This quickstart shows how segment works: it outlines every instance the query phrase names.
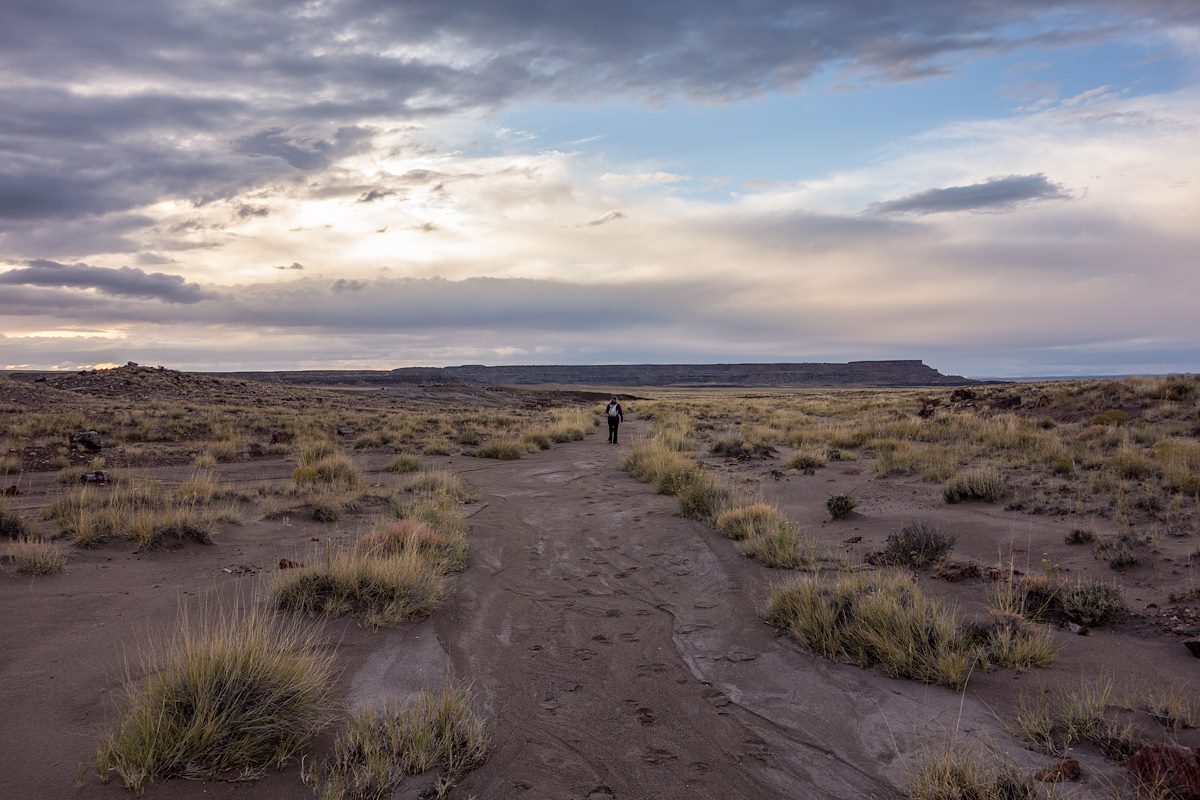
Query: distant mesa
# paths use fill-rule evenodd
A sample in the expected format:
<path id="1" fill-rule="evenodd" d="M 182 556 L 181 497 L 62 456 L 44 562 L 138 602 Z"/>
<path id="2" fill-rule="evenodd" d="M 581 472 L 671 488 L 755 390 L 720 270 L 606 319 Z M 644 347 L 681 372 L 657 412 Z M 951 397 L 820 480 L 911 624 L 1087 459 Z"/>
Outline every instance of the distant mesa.
<path id="1" fill-rule="evenodd" d="M 440 368 L 415 367 L 392 370 L 391 374 L 401 380 L 455 380 L 498 385 L 533 385 L 544 384 L 567 385 L 736 387 L 805 386 L 853 386 L 886 387 L 953 386 L 975 383 L 961 376 L 943 374 L 918 360 L 876 360 L 841 363 L 707 364 L 575 365 L 550 365 L 498 366 L 468 365 Z"/>

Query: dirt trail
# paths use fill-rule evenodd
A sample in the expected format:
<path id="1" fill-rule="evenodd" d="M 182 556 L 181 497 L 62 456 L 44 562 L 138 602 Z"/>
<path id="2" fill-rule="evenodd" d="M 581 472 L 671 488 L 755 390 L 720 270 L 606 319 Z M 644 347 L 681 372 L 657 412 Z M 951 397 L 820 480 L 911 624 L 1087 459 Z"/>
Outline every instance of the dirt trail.
<path id="1" fill-rule="evenodd" d="M 918 736 L 941 729 L 1003 737 L 990 713 L 946 690 L 892 680 L 854 668 L 827 664 L 801 651 L 761 622 L 755 611 L 767 580 L 778 575 L 747 561 L 711 528 L 676 517 L 674 501 L 620 472 L 619 461 L 643 427 L 634 421 L 622 427 L 626 443 L 612 448 L 596 436 L 522 460 L 463 472 L 479 490 L 481 507 L 473 519 L 473 557 L 450 609 L 434 621 L 456 675 L 473 680 L 493 725 L 495 748 L 487 764 L 465 780 L 454 795 L 463 798 L 668 798 L 890 797 L 901 764 L 896 751 L 910 752 Z"/>

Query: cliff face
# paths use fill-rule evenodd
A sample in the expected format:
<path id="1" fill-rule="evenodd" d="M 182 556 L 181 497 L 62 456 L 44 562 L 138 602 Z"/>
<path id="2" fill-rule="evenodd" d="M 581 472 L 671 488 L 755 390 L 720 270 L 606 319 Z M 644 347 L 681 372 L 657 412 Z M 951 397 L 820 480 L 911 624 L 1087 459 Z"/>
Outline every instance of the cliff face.
<path id="1" fill-rule="evenodd" d="M 944 375 L 919 360 L 887 360 L 841 363 L 707 364 L 679 365 L 556 365 L 500 366 L 467 365 L 440 369 L 420 368 L 404 368 L 391 371 L 394 378 L 401 381 L 416 379 L 428 380 L 438 373 L 445 379 L 505 385 L 544 384 L 626 386 L 868 386 L 888 387 L 965 385 L 973 382 L 960 376 Z"/>

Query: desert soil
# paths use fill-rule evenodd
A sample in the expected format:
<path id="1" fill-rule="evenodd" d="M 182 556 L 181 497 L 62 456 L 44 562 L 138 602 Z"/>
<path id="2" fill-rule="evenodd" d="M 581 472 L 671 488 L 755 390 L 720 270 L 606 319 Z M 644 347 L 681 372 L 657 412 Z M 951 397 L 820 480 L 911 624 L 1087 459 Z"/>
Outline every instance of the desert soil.
<path id="1" fill-rule="evenodd" d="M 677 517 L 675 502 L 621 472 L 618 463 L 645 423 L 623 425 L 621 446 L 605 445 L 602 433 L 509 463 L 459 457 L 427 460 L 461 474 L 475 489 L 470 564 L 445 607 L 423 623 L 371 633 L 346 620 L 321 622 L 340 653 L 340 695 L 349 706 L 372 706 L 451 679 L 471 682 L 495 743 L 488 761 L 453 790 L 452 797 L 547 799 L 891 797 L 908 761 L 928 738 L 943 742 L 953 736 L 983 742 L 1035 762 L 1005 730 L 997 704 L 1012 701 L 1014 680 L 1071 682 L 1101 666 L 1137 673 L 1145 681 L 1194 667 L 1166 641 L 1139 636 L 1135 629 L 1074 638 L 1055 670 L 982 676 L 965 695 L 819 660 L 764 624 L 756 611 L 771 580 L 784 576 L 745 559 L 711 527 Z M 119 544 L 73 553 L 65 576 L 29 580 L 9 572 L 0 577 L 0 753 L 0 798 L 128 797 L 115 785 L 75 788 L 75 778 L 113 716 L 127 653 L 174 626 L 180 602 L 250 593 L 282 557 L 301 557 L 309 548 L 356 535 L 369 519 L 333 527 L 296 519 L 229 527 L 214 546 L 193 545 L 141 554 Z M 911 486 L 882 481 L 864 493 L 864 517 L 818 531 L 831 544 L 856 531 L 868 546 L 913 514 Z M 177 781 L 151 787 L 146 796 L 168 798 L 295 798 L 307 796 L 295 764 L 256 783 L 193 783 Z M 769 496 L 805 525 L 821 518 L 819 506 L 832 490 L 865 479 L 827 470 L 764 485 Z M 976 509 L 941 509 L 962 527 L 984 531 L 963 544 L 994 563 L 994 543 L 1026 518 L 989 510 L 981 530 Z M 237 483 L 286 478 L 292 466 L 280 459 L 220 467 L 222 478 Z M 154 476 L 180 481 L 187 473 L 158 469 Z M 733 465 L 724 467 L 739 479 L 760 477 Z M 380 477 L 384 456 L 363 460 Z"/>

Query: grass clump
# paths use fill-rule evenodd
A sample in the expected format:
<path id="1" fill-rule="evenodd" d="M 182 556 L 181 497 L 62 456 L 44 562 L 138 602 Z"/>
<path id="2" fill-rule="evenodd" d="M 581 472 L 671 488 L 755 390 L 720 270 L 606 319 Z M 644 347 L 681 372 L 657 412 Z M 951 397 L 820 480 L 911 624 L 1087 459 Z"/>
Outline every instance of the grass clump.
<path id="1" fill-rule="evenodd" d="M 234 776 L 244 779 L 258 778 L 268 767 L 281 767 L 304 748 L 329 720 L 334 669 L 332 652 L 322 648 L 313 631 L 302 623 L 283 621 L 255 606 L 185 618 L 171 641 L 151 648 L 143 658 L 144 681 L 126 680 L 127 702 L 116 725 L 100 744 L 94 766 L 103 781 L 116 777 L 139 796 L 148 784 L 172 778 L 205 779 Z"/>
<path id="2" fill-rule="evenodd" d="M 1030 776 L 1023 774 L 1019 767 L 1009 759 L 990 757 L 985 760 L 975 753 L 950 745 L 945 750 L 931 751 L 914 763 L 907 776 L 905 796 L 910 800 L 1031 800 L 1041 796 L 1037 782 Z"/>
<path id="3" fill-rule="evenodd" d="M 372 531 L 355 542 L 356 551 L 375 558 L 395 556 L 408 552 L 416 552 L 431 557 L 443 573 L 460 572 L 466 567 L 467 543 L 465 536 L 457 531 L 446 533 L 440 532 L 421 520 L 409 518 L 380 521 Z"/>
<path id="4" fill-rule="evenodd" d="M 416 494 L 437 498 L 442 498 L 457 503 L 469 503 L 475 499 L 474 493 L 470 490 L 462 479 L 447 471 L 441 470 L 429 470 L 414 475 L 407 480 L 403 488 Z"/>
<path id="5" fill-rule="evenodd" d="M 1089 528 L 1074 528 L 1064 538 L 1065 543 L 1071 545 L 1076 545 L 1093 543 L 1097 541 L 1098 537 L 1095 531 Z"/>
<path id="6" fill-rule="evenodd" d="M 160 509 L 143 509 L 133 512 L 128 523 L 128 534 L 138 545 L 140 549 L 147 549 L 162 543 L 163 539 L 172 537 L 178 541 L 189 539 L 202 544 L 211 544 L 217 527 L 217 519 L 215 515 L 193 503 L 177 502 Z"/>
<path id="7" fill-rule="evenodd" d="M 835 561 L 831 557 L 822 553 L 814 541 L 797 530 L 795 526 L 788 524 L 771 530 L 757 533 L 744 541 L 741 549 L 743 554 L 769 567 L 789 569 L 813 567 L 820 563 Z"/>
<path id="8" fill-rule="evenodd" d="M 950 554 L 957 540 L 956 535 L 944 531 L 932 523 L 921 521 L 912 521 L 902 527 L 900 531 L 890 534 L 887 538 L 884 551 L 885 563 L 896 565 L 905 565 L 916 568 L 926 567 L 942 560 Z"/>
<path id="9" fill-rule="evenodd" d="M 1021 577 L 1013 588 L 1023 613 L 1032 619 L 1063 618 L 1081 625 L 1102 625 L 1121 617 L 1129 610 L 1121 587 L 1115 583 L 1086 579 L 1072 581 L 1056 577 L 1037 575 Z"/>
<path id="10" fill-rule="evenodd" d="M 0 476 L 6 476 L 19 473 L 22 468 L 22 463 L 20 458 L 9 456 L 0 456 Z"/>
<path id="11" fill-rule="evenodd" d="M 712 522 L 733 503 L 732 493 L 729 488 L 716 478 L 708 474 L 701 469 L 686 473 L 686 478 L 680 481 L 674 488 L 680 515 L 686 518 L 708 522 Z"/>
<path id="12" fill-rule="evenodd" d="M 293 480 L 299 486 L 338 485 L 355 489 L 363 484 L 363 477 L 361 472 L 347 456 L 336 451 L 330 442 L 309 442 L 301 447 L 299 464 L 293 472 Z"/>
<path id="13" fill-rule="evenodd" d="M 847 494 L 837 494 L 828 498 L 826 502 L 826 508 L 833 520 L 839 520 L 847 517 L 859 506 L 859 501 L 851 495 Z"/>
<path id="14" fill-rule="evenodd" d="M 438 796 L 442 796 L 462 775 L 483 763 L 487 756 L 489 741 L 484 725 L 471 709 L 471 698 L 467 691 L 447 688 L 437 694 L 425 691 L 403 706 L 388 706 L 379 711 L 367 710 L 355 714 L 334 743 L 334 752 L 331 760 L 304 777 L 315 790 L 318 800 L 383 800 L 392 796 L 403 784 L 405 777 L 438 769 Z"/>
<path id="15" fill-rule="evenodd" d="M 410 454 L 401 454 L 392 459 L 386 467 L 387 471 L 395 473 L 411 473 L 420 471 L 422 464 L 418 456 Z"/>
<path id="16" fill-rule="evenodd" d="M 653 484 L 660 494 L 675 494 L 680 485 L 693 479 L 701 471 L 697 464 L 690 458 L 660 441 L 654 440 L 634 446 L 629 455 L 624 458 L 621 467 L 636 478 Z"/>
<path id="17" fill-rule="evenodd" d="M 67 557 L 64 548 L 56 543 L 44 541 L 28 536 L 23 536 L 7 545 L 3 550 L 4 560 L 10 561 L 19 573 L 34 576 L 52 575 L 60 573 L 64 570 Z"/>
<path id="18" fill-rule="evenodd" d="M 528 451 L 521 441 L 513 439 L 502 439 L 498 438 L 490 441 L 474 451 L 475 457 L 503 460 L 518 460 Z"/>
<path id="19" fill-rule="evenodd" d="M 27 525 L 21 516 L 10 509 L 4 499 L 0 497 L 0 538 L 19 539 L 27 534 Z"/>
<path id="20" fill-rule="evenodd" d="M 817 469 L 825 466 L 826 462 L 826 454 L 820 451 L 815 450 L 800 450 L 796 452 L 787 460 L 786 465 L 787 468 L 803 471 L 808 471 Z"/>
<path id="21" fill-rule="evenodd" d="M 761 535 L 768 535 L 788 527 L 788 521 L 778 509 L 764 503 L 755 503 L 749 505 L 739 506 L 725 510 L 716 517 L 715 525 L 727 538 L 739 541 Z"/>
<path id="22" fill-rule="evenodd" d="M 1024 738 L 1052 754 L 1062 756 L 1076 743 L 1089 742 L 1097 746 L 1109 757 L 1120 759 L 1131 754 L 1141 745 L 1131 723 L 1117 721 L 1107 716 L 1112 700 L 1113 682 L 1110 677 L 1091 681 L 1082 681 L 1078 690 L 1063 690 L 1049 694 L 1027 695 L 1022 698 L 1018 706 L 1015 724 L 1017 730 Z"/>
<path id="23" fill-rule="evenodd" d="M 970 500 L 979 500 L 994 504 L 1008 492 L 1008 480 L 994 468 L 984 467 L 960 472 L 950 478 L 943 486 L 943 497 L 946 503 L 953 504 Z"/>
<path id="24" fill-rule="evenodd" d="M 1171 731 L 1177 732 L 1184 729 L 1191 729 L 1200 725 L 1200 704 L 1193 689 L 1180 684 L 1173 685 L 1157 685 L 1150 688 L 1146 704 L 1146 710 L 1149 715 Z"/>
<path id="25" fill-rule="evenodd" d="M 960 688 L 964 685 L 975 657 L 958 631 L 954 615 L 935 600 L 923 594 L 908 575 L 891 571 L 875 573 L 862 572 L 842 574 L 831 580 L 815 576 L 799 576 L 772 587 L 768 600 L 767 618 L 770 623 L 789 630 L 806 649 L 831 660 L 844 660 L 865 668 L 878 667 L 888 675 Z"/>
<path id="26" fill-rule="evenodd" d="M 309 614 L 341 615 L 355 614 L 371 627 L 389 626 L 424 617 L 440 604 L 445 592 L 445 581 L 431 560 L 414 549 L 379 559 L 355 550 L 330 551 L 324 559 L 300 568 L 278 573 L 272 591 L 277 605 L 283 609 Z"/>

